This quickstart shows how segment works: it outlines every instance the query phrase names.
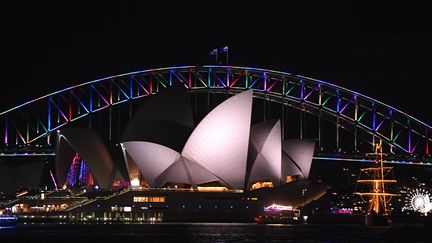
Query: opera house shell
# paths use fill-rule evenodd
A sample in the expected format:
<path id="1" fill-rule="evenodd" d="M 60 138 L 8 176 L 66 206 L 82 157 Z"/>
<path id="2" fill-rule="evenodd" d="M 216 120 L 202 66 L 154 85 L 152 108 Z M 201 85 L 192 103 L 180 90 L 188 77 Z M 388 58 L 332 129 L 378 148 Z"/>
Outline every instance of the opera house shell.
<path id="1" fill-rule="evenodd" d="M 306 181 L 298 179 L 308 179 L 315 147 L 315 141 L 310 139 L 293 139 L 282 141 L 281 120 L 270 120 L 251 126 L 253 91 L 249 90 L 235 95 L 224 101 L 208 113 L 195 128 L 189 97 L 184 89 L 171 89 L 162 91 L 157 95 L 152 97 L 139 108 L 123 133 L 120 145 L 124 159 L 121 163 L 113 161 L 100 136 L 92 131 L 76 128 L 59 130 L 56 152 L 56 180 L 60 186 L 68 183 L 72 168 L 71 162 L 78 154 L 90 172 L 95 184 L 107 190 L 111 189 L 114 181 L 124 181 L 133 186 L 156 188 L 174 187 L 224 191 L 235 190 L 249 191 L 261 188 L 276 188 L 290 184 L 294 181 Z"/>
<path id="2" fill-rule="evenodd" d="M 119 172 L 120 171 L 115 165 L 101 137 L 96 132 L 79 128 L 69 128 L 58 132 L 56 147 L 56 180 L 58 185 L 65 185 L 72 170 L 71 162 L 76 155 L 79 154 L 80 159 L 85 162 L 86 166 L 91 173 L 97 185 L 102 188 L 110 190 L 113 180 L 125 180 Z M 76 175 L 82 177 L 82 172 Z M 82 166 L 79 166 L 78 170 L 82 170 Z"/>
<path id="3" fill-rule="evenodd" d="M 280 120 L 273 120 L 251 126 L 253 91 L 249 90 L 235 95 L 221 103 L 205 116 L 193 130 L 192 114 L 186 96 L 179 93 L 169 96 L 156 99 L 148 104 L 144 104 L 132 120 L 123 137 L 122 145 L 131 181 L 144 180 L 148 186 L 155 188 L 165 187 L 169 184 L 189 185 L 194 188 L 204 185 L 219 185 L 228 189 L 251 189 L 255 183 L 266 182 L 265 186 L 275 187 L 285 184 L 287 177 L 298 176 L 304 178 L 308 178 L 315 146 L 315 141 L 297 139 L 282 141 Z M 154 107 L 158 107 L 157 112 Z"/>

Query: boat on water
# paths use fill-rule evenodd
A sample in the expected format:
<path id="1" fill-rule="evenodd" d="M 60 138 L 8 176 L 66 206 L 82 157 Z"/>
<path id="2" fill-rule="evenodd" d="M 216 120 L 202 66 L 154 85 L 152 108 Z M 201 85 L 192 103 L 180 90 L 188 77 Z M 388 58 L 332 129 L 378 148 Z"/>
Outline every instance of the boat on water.
<path id="1" fill-rule="evenodd" d="M 261 212 L 259 216 L 255 217 L 255 222 L 262 224 L 296 224 L 305 223 L 307 216 L 301 216 L 300 209 L 293 209 L 292 206 L 286 206 L 273 204 L 264 208 L 264 212 Z"/>
<path id="2" fill-rule="evenodd" d="M 0 226 L 14 226 L 16 225 L 18 220 L 17 216 L 14 215 L 9 212 L 11 211 L 5 210 L 0 209 Z"/>
<path id="3" fill-rule="evenodd" d="M 12 215 L 0 215 L 0 226 L 15 226 L 17 224 L 18 218 L 16 216 Z"/>
<path id="4" fill-rule="evenodd" d="M 382 139 L 375 146 L 375 152 L 366 154 L 368 156 L 372 156 L 375 158 L 374 167 L 362 168 L 360 171 L 359 179 L 357 181 L 356 191 L 355 194 L 359 195 L 363 200 L 369 204 L 367 214 L 365 217 L 365 225 L 370 226 L 388 226 L 392 224 L 392 221 L 390 217 L 390 206 L 389 204 L 392 197 L 399 196 L 399 194 L 389 192 L 390 185 L 395 185 L 397 181 L 394 178 L 393 168 L 388 166 L 384 166 L 383 157 L 388 154 L 383 153 Z M 366 192 L 361 192 L 357 189 L 359 185 L 366 185 Z M 392 178 L 389 178 L 391 174 Z"/>

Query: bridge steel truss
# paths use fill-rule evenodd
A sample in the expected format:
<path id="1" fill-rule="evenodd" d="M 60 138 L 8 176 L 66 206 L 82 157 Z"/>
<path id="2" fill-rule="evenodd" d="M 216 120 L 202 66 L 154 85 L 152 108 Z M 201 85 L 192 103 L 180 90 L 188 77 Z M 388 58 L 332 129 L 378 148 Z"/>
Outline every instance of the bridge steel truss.
<path id="1" fill-rule="evenodd" d="M 354 128 L 354 149 L 357 150 L 358 130 L 370 135 L 369 143 L 373 145 L 381 138 L 392 154 L 429 161 L 429 144 L 431 140 L 432 127 L 421 121 L 395 108 L 367 96 L 327 82 L 299 75 L 256 68 L 228 66 L 181 66 L 146 70 L 113 76 L 76 85 L 41 97 L 0 113 L 0 131 L 3 136 L 0 143 L 3 152 L 22 146 L 30 146 L 41 143 L 50 144 L 50 135 L 58 129 L 70 123 L 88 115 L 122 103 L 148 96 L 157 93 L 161 88 L 165 88 L 177 83 L 194 92 L 220 92 L 237 93 L 247 89 L 253 89 L 255 97 L 283 104 L 282 111 L 284 106 L 288 106 L 296 108 L 303 112 L 309 113 L 317 116 L 319 125 L 324 115 L 332 117 L 336 127 L 336 147 L 339 148 L 339 130 L 348 126 Z M 320 147 L 322 132 L 318 124 L 318 147 Z M 280 112 L 283 121 L 285 112 Z M 301 123 L 300 125 L 300 137 L 302 136 Z"/>

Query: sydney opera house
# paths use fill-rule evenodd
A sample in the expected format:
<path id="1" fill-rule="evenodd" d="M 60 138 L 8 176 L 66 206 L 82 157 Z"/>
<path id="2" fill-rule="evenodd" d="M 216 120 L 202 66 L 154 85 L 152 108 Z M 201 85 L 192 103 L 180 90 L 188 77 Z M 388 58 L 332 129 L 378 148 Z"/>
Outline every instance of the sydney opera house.
<path id="1" fill-rule="evenodd" d="M 280 120 L 271 120 L 251 125 L 253 98 L 253 91 L 249 90 L 230 97 L 214 108 L 195 126 L 188 94 L 183 90 L 172 89 L 149 98 L 138 110 L 124 131 L 118 147 L 119 158 L 114 159 L 101 138 L 96 132 L 78 128 L 69 128 L 58 131 L 56 146 L 56 163 L 54 180 L 60 189 L 35 196 L 41 201 L 24 197 L 14 202 L 11 206 L 15 212 L 29 215 L 36 210 L 50 212 L 58 217 L 81 220 L 182 221 L 249 221 L 269 204 L 276 203 L 300 207 L 318 198 L 325 193 L 325 187 L 308 181 L 316 141 L 305 139 L 282 140 Z"/>

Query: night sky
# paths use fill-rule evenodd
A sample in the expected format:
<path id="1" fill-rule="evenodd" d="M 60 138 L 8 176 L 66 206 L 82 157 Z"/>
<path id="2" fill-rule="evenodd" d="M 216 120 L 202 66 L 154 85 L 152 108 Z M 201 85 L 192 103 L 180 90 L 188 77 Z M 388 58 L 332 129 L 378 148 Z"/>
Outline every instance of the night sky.
<path id="1" fill-rule="evenodd" d="M 266 68 L 294 73 L 328 81 L 365 94 L 394 106 L 432 125 L 431 92 L 431 56 L 432 30 L 428 24 L 430 12 L 426 6 L 398 5 L 393 1 L 391 6 L 361 5 L 315 5 L 311 2 L 302 6 L 279 3 L 270 5 L 246 3 L 242 5 L 219 1 L 202 1 L 190 4 L 161 1 L 157 4 L 115 4 L 104 1 L 99 5 L 35 4 L 27 5 L 23 3 L 0 7 L 0 45 L 2 64 L 0 68 L 1 89 L 0 110 L 4 110 L 18 104 L 71 85 L 111 75 L 150 68 L 179 65 L 214 64 L 214 59 L 207 54 L 214 48 L 228 45 L 230 49 L 230 64 Z"/>

